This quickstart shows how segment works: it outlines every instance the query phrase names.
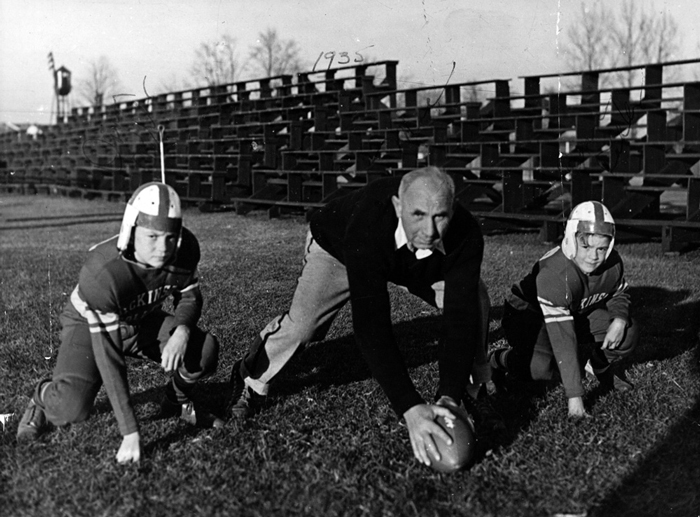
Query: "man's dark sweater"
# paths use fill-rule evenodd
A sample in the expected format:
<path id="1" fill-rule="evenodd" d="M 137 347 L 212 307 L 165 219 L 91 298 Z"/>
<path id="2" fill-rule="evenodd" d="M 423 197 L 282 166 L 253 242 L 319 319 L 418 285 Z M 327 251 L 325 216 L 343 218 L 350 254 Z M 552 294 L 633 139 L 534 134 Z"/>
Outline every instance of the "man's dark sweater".
<path id="1" fill-rule="evenodd" d="M 394 237 L 398 221 L 391 198 L 398 193 L 400 177 L 378 180 L 319 209 L 311 218 L 310 227 L 313 236 L 320 246 L 346 266 L 349 281 L 354 330 L 357 343 L 374 377 L 380 384 L 398 415 L 424 401 L 415 389 L 393 336 L 387 282 L 405 286 L 412 293 L 435 305 L 435 295 L 431 285 L 441 280 L 445 281 L 443 317 L 444 321 L 444 335 L 440 345 L 438 357 L 440 372 L 438 396 L 447 395 L 459 402 L 462 398 L 470 373 L 477 345 L 478 327 L 478 288 L 484 243 L 478 223 L 468 211 L 459 205 L 455 205 L 454 213 L 443 240 L 445 255 L 436 250 L 429 257 L 419 260 L 404 246 L 396 251 Z"/>

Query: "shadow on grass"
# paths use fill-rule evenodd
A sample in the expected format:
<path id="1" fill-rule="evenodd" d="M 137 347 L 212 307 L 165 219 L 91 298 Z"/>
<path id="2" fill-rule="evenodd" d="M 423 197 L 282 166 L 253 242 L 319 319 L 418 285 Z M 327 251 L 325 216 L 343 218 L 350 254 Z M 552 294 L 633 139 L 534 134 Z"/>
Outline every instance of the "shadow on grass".
<path id="1" fill-rule="evenodd" d="M 593 517 L 614 517 L 672 515 L 700 515 L 700 413 L 700 399 L 696 398 L 693 405 L 678 421 L 631 474 L 620 482 L 589 514 Z M 686 301 L 691 293 L 686 290 L 673 291 L 651 286 L 630 288 L 634 316 L 641 325 L 641 339 L 639 347 L 621 366 L 625 369 L 632 365 L 674 358 L 694 349 L 694 374 L 700 375 L 700 348 L 698 341 L 700 303 Z M 498 444 L 505 447 L 536 418 L 538 403 L 546 392 L 546 386 L 529 383 L 509 383 L 508 393 L 496 395 L 494 405 L 506 418 L 509 434 Z M 607 392 L 598 386 L 586 394 L 586 406 L 592 407 Z"/>
<path id="2" fill-rule="evenodd" d="M 700 437 L 700 399 L 696 398 L 694 405 L 669 430 L 663 441 L 657 444 L 632 474 L 628 476 L 606 496 L 604 500 L 591 510 L 590 517 L 637 517 L 666 515 L 691 516 L 700 515 Z M 700 374 L 700 346 L 696 346 L 693 363 L 696 376 Z"/>
<path id="3" fill-rule="evenodd" d="M 641 337 L 639 346 L 630 359 L 633 363 L 642 363 L 647 361 L 668 359 L 681 354 L 693 348 L 696 342 L 696 337 L 700 328 L 700 302 L 684 302 L 692 293 L 687 290 L 671 291 L 667 289 L 651 286 L 638 286 L 629 288 L 632 305 L 632 314 L 640 324 Z"/>
<path id="4" fill-rule="evenodd" d="M 642 324 L 642 343 L 631 359 L 630 364 L 670 358 L 683 353 L 694 345 L 698 329 L 698 303 L 683 303 L 689 294 L 685 291 L 670 291 L 655 287 L 636 287 L 631 290 L 635 316 Z M 280 398 L 298 393 L 311 386 L 325 388 L 363 381 L 372 376 L 356 345 L 353 334 L 348 334 L 337 338 L 314 343 L 297 353 L 289 364 L 279 375 L 274 385 L 273 396 L 268 399 L 268 407 L 280 403 Z M 536 419 L 548 392 L 559 383 L 507 381 L 507 391 L 491 396 L 491 405 L 503 419 L 507 430 L 493 434 L 481 433 L 476 462 L 480 461 L 489 449 L 509 446 Z M 437 361 L 438 343 L 442 328 L 442 316 L 434 315 L 396 323 L 392 329 L 407 366 L 413 368 Z M 208 411 L 225 418 L 232 394 L 229 382 L 204 382 L 197 387 L 197 398 Z M 165 391 L 160 386 L 133 395 L 135 405 L 150 402 L 159 403 Z M 179 430 L 167 439 L 159 439 L 148 446 L 157 451 L 182 438 L 183 431 Z M 587 394 L 587 403 L 593 405 L 605 392 L 596 388 Z M 494 306 L 490 318 L 500 320 L 502 307 Z M 490 343 L 498 339 L 503 332 L 498 328 L 490 332 Z M 695 415 L 688 417 L 697 419 L 698 408 L 696 404 Z M 689 427 L 683 433 L 691 432 L 693 428 Z"/>
<path id="5" fill-rule="evenodd" d="M 661 443 L 646 457 L 633 474 L 625 479 L 590 513 L 591 517 L 623 517 L 658 516 L 662 515 L 695 516 L 700 512 L 700 427 L 700 400 L 682 417 L 681 421 L 670 429 L 667 438 Z"/>
<path id="6" fill-rule="evenodd" d="M 276 379 L 267 402 L 268 408 L 280 403 L 281 398 L 296 394 L 312 386 L 321 389 L 363 381 L 371 378 L 371 373 L 355 342 L 354 336 L 350 334 L 336 338 L 313 343 L 297 353 Z M 439 342 L 442 330 L 442 316 L 435 314 L 393 324 L 393 332 L 406 365 L 410 369 L 437 362 Z M 545 387 L 538 382 L 518 391 L 525 399 L 512 402 L 508 405 L 509 417 L 509 427 L 520 429 L 528 424 L 532 418 L 537 401 L 545 392 Z M 481 424 L 477 418 L 477 433 L 480 437 L 477 448 L 475 462 L 481 461 L 488 451 L 499 445 L 510 444 L 518 433 L 505 437 L 500 434 L 493 436 L 487 433 L 487 427 L 481 428 Z M 492 307 L 491 319 L 500 318 L 502 307 Z M 497 329 L 490 334 L 491 342 L 501 329 Z M 436 386 L 438 381 L 436 374 L 429 382 Z M 415 383 L 420 392 L 429 387 Z"/>
<path id="7" fill-rule="evenodd" d="M 591 511 L 591 517 L 608 517 L 675 515 L 700 516 L 700 398 L 696 397 L 694 404 L 668 431 L 663 441 L 657 444 L 632 474 L 628 476 Z M 641 352 L 633 357 L 636 362 L 665 359 L 676 356 L 694 347 L 693 370 L 695 375 L 700 376 L 700 346 L 698 342 L 698 303 L 683 303 L 688 293 L 684 291 L 672 292 L 654 287 L 643 287 L 633 295 L 640 306 L 636 312 L 641 321 L 648 323 L 642 338 Z"/>
<path id="8" fill-rule="evenodd" d="M 157 453 L 167 451 L 171 446 L 185 442 L 210 429 L 199 425 L 195 426 L 186 423 L 171 415 L 166 416 L 161 413 L 159 408 L 165 394 L 165 386 L 163 385 L 132 393 L 131 398 L 133 406 L 138 410 L 139 406 L 149 405 L 157 407 L 148 416 L 139 418 L 142 423 L 158 423 L 160 429 L 164 430 L 164 434 L 155 438 L 146 434 L 145 444 L 142 452 L 145 458 L 153 458 Z M 225 420 L 227 419 L 226 410 L 230 395 L 230 387 L 228 382 L 211 382 L 203 381 L 195 387 L 193 394 L 196 409 L 205 411 Z M 111 413 L 112 409 L 108 400 L 102 399 L 96 403 L 94 411 L 98 413 Z"/>
<path id="9" fill-rule="evenodd" d="M 354 335 L 350 334 L 333 339 L 321 341 L 311 344 L 296 354 L 275 382 L 274 392 L 284 394 L 293 394 L 313 385 L 322 388 L 366 380 L 371 377 L 370 371 L 356 344 Z M 442 316 L 434 315 L 396 323 L 393 327 L 393 332 L 407 368 L 415 368 L 437 360 L 438 343 L 442 330 Z"/>
<path id="10" fill-rule="evenodd" d="M 695 346 L 700 326 L 700 302 L 683 303 L 691 293 L 686 290 L 673 291 L 653 286 L 630 287 L 630 296 L 632 300 L 632 315 L 640 325 L 640 342 L 638 347 L 630 357 L 621 361 L 618 368 L 623 373 L 633 365 L 673 358 L 690 350 Z M 590 407 L 594 406 L 599 399 L 608 393 L 605 389 L 597 386 L 586 395 L 586 404 Z"/>
<path id="11" fill-rule="evenodd" d="M 229 382 L 210 382 L 205 380 L 196 385 L 192 397 L 195 402 L 195 409 L 204 410 L 221 418 L 225 418 L 225 414 L 231 395 L 231 388 Z M 138 410 L 139 406 L 149 405 L 158 408 L 165 397 L 165 384 L 131 393 L 132 406 Z M 97 413 L 112 413 L 112 406 L 108 399 L 102 397 L 96 401 L 93 411 Z M 144 421 L 164 420 L 168 418 L 160 414 L 158 409 L 144 419 Z"/>
<path id="12" fill-rule="evenodd" d="M 629 369 L 632 365 L 672 358 L 685 353 L 696 345 L 698 332 L 700 328 L 700 303 L 684 301 L 693 293 L 687 290 L 674 291 L 652 286 L 630 287 L 630 296 L 632 300 L 632 314 L 641 326 L 641 340 L 638 348 L 631 357 L 620 364 L 621 371 Z M 524 382 L 508 379 L 504 384 L 504 390 L 492 397 L 492 405 L 505 421 L 507 432 L 490 437 L 488 446 L 499 447 L 508 447 L 522 431 L 526 430 L 536 417 L 547 393 L 559 385 L 558 381 L 546 382 Z M 590 409 L 609 392 L 597 384 L 585 397 L 586 406 Z M 503 335 L 500 328 L 489 335 L 491 344 Z M 502 307 L 494 307 L 490 316 L 500 318 Z M 700 445 L 700 436 L 696 435 L 698 443 Z M 691 420 L 698 419 L 688 415 Z M 695 429 L 700 429 L 696 423 Z"/>

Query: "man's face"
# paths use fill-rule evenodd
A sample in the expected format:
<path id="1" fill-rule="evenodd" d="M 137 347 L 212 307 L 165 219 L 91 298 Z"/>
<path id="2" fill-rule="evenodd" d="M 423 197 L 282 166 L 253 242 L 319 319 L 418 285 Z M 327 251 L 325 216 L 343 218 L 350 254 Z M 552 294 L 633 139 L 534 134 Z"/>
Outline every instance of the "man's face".
<path id="1" fill-rule="evenodd" d="M 177 243 L 177 235 L 174 233 L 156 230 L 136 225 L 134 235 L 134 255 L 137 261 L 143 264 L 156 268 L 162 268 L 170 259 L 175 250 Z"/>
<path id="2" fill-rule="evenodd" d="M 583 273 L 588 275 L 595 271 L 603 263 L 611 241 L 610 237 L 596 234 L 584 234 L 580 233 L 576 235 L 577 245 L 577 250 L 574 259 L 575 264 L 583 271 Z"/>
<path id="3" fill-rule="evenodd" d="M 400 220 L 410 245 L 415 249 L 433 249 L 444 235 L 446 231 L 452 216 L 452 201 L 447 188 L 433 182 L 418 179 L 412 183 L 406 191 L 399 197 L 394 196 L 392 199 L 397 216 Z"/>

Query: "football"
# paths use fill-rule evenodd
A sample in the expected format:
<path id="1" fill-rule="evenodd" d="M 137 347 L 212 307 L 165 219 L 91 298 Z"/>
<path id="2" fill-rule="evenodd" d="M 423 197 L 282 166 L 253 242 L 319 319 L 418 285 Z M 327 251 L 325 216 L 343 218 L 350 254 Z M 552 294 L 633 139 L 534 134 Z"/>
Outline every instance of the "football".
<path id="1" fill-rule="evenodd" d="M 465 411 L 459 408 L 455 408 L 449 407 L 455 416 L 455 419 L 447 419 L 441 416 L 436 417 L 436 422 L 452 437 L 452 445 L 447 445 L 447 443 L 436 437 L 435 442 L 441 458 L 438 462 L 430 454 L 431 467 L 438 472 L 449 473 L 455 472 L 464 468 L 470 464 L 474 457 L 476 446 L 476 436 L 473 424 L 471 419 Z"/>

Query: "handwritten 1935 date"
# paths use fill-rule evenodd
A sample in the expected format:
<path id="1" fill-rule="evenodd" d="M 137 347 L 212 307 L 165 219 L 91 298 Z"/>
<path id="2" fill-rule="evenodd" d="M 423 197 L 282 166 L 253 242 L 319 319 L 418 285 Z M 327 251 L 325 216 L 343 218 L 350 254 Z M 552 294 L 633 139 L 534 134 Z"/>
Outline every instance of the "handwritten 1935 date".
<path id="1" fill-rule="evenodd" d="M 346 65 L 352 62 L 357 63 L 363 62 L 364 58 L 359 52 L 352 52 L 356 57 L 352 59 L 349 52 L 321 51 L 315 63 L 312 71 L 316 71 L 316 68 L 320 62 L 324 59 L 328 61 L 327 69 L 332 67 L 334 60 L 337 65 Z"/>

